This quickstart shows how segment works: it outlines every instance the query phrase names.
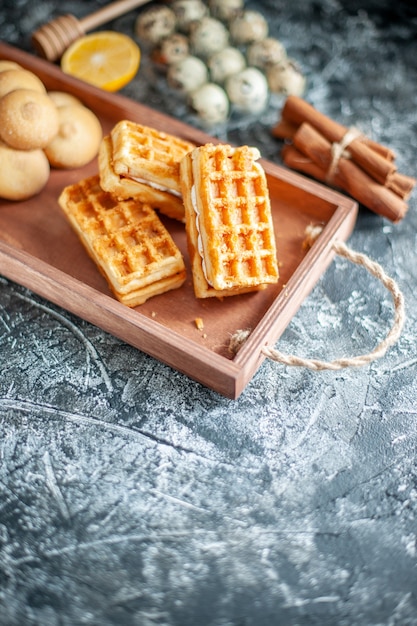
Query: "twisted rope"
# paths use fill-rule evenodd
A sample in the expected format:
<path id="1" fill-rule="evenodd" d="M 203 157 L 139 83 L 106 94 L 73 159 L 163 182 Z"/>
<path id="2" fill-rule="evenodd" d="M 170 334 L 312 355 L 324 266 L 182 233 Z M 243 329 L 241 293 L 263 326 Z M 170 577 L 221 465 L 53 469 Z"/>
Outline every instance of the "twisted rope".
<path id="1" fill-rule="evenodd" d="M 338 255 L 345 258 L 355 264 L 363 267 L 372 275 L 379 280 L 392 295 L 394 307 L 394 318 L 392 326 L 384 339 L 370 353 L 348 358 L 341 358 L 331 361 L 303 358 L 292 355 L 285 354 L 274 348 L 264 346 L 260 352 L 272 360 L 288 366 L 301 366 L 315 371 L 324 370 L 340 370 L 346 368 L 363 366 L 385 355 L 386 351 L 399 339 L 405 320 L 404 298 L 396 282 L 389 276 L 379 264 L 363 254 L 353 250 L 340 240 L 333 243 L 333 248 Z M 233 336 L 230 343 L 230 350 L 236 353 L 249 336 L 250 330 L 239 330 Z M 315 239 L 322 230 L 318 227 L 311 227 L 306 235 L 311 240 Z"/>

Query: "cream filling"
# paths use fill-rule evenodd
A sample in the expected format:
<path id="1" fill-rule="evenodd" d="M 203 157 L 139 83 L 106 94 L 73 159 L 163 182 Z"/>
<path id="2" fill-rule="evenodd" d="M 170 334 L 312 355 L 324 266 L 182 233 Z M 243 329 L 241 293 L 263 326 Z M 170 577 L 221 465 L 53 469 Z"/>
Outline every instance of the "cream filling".
<path id="1" fill-rule="evenodd" d="M 179 198 L 182 198 L 181 193 L 176 190 L 167 187 L 151 181 L 137 177 L 131 177 L 131 179 L 139 183 L 144 184 L 153 188 L 156 190 L 163 192 L 169 193 Z"/>
<path id="2" fill-rule="evenodd" d="M 201 264 L 203 273 L 206 280 L 209 285 L 213 286 L 209 280 L 207 274 L 207 270 L 205 261 L 204 256 L 204 250 L 203 243 L 201 235 L 200 226 L 200 214 L 197 203 L 196 188 L 194 183 L 191 188 L 191 195 L 190 193 L 192 207 L 195 213 L 195 221 L 197 232 L 197 249 L 199 254 L 201 258 Z"/>

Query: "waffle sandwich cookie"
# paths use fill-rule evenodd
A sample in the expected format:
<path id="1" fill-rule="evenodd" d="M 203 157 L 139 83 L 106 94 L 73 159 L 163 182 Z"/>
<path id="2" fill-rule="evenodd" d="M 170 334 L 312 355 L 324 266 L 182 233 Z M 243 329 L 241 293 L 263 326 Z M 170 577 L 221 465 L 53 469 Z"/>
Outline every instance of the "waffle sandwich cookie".
<path id="1" fill-rule="evenodd" d="M 181 187 L 185 208 L 186 229 L 195 295 L 200 298 L 229 296 L 262 289 L 268 284 L 277 282 L 279 277 L 276 249 L 269 195 L 265 173 L 258 160 L 261 155 L 256 148 L 245 146 L 234 148 L 227 145 L 206 144 L 191 151 L 182 160 L 180 166 Z"/>
<path id="2" fill-rule="evenodd" d="M 102 141 L 99 153 L 99 165 L 100 183 L 103 189 L 111 193 L 118 199 L 136 198 L 158 209 L 167 216 L 184 221 L 184 212 L 179 175 L 179 162 L 195 145 L 182 139 L 143 125 L 127 120 L 122 120 L 115 125 L 109 134 Z"/>
<path id="3" fill-rule="evenodd" d="M 117 201 L 112 195 L 101 188 L 99 174 L 64 188 L 59 198 L 59 204 L 87 251 L 107 280 L 110 288 L 118 300 L 129 307 L 138 306 L 150 298 L 181 286 L 185 279 L 185 268 L 182 255 L 166 229 L 151 206 L 132 199 Z"/>

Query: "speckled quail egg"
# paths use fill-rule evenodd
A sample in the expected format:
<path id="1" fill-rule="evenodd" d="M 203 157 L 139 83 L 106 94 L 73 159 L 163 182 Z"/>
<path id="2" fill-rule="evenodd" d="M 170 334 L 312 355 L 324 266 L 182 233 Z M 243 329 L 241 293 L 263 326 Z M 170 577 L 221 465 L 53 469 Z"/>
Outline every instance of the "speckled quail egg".
<path id="1" fill-rule="evenodd" d="M 208 67 L 210 72 L 211 80 L 216 83 L 223 83 L 228 76 L 239 72 L 246 67 L 246 61 L 245 57 L 239 49 L 229 46 L 215 53 L 208 59 Z"/>
<path id="2" fill-rule="evenodd" d="M 249 113 L 259 113 L 264 110 L 268 100 L 269 93 L 267 81 L 265 76 L 258 68 L 248 67 L 240 72 L 231 76 L 226 80 L 225 87 L 226 91 L 231 103 L 235 106 L 238 111 Z"/>
<path id="3" fill-rule="evenodd" d="M 297 64 L 293 60 L 289 59 L 284 62 L 267 67 L 266 73 L 269 89 L 274 93 L 281 93 L 287 95 L 302 96 L 305 90 L 306 84 L 306 80 Z"/>
<path id="4" fill-rule="evenodd" d="M 188 55 L 188 56 L 169 66 L 167 73 L 167 81 L 170 86 L 184 93 L 189 93 L 195 90 L 208 81 L 208 69 L 205 63 L 200 59 L 192 55 Z"/>
<path id="5" fill-rule="evenodd" d="M 229 34 L 227 29 L 221 21 L 211 17 L 205 17 L 201 20 L 193 24 L 190 31 L 190 46 L 194 54 L 201 57 L 208 57 L 216 52 L 225 48 L 229 42 Z"/>
<path id="6" fill-rule="evenodd" d="M 137 18 L 135 24 L 135 33 L 140 40 L 153 44 L 157 44 L 164 38 L 170 35 L 175 31 L 176 25 L 176 17 L 174 12 L 168 6 L 154 6 L 141 13 Z"/>
<path id="7" fill-rule="evenodd" d="M 173 33 L 173 34 L 162 40 L 159 46 L 153 51 L 152 55 L 153 61 L 168 65 L 175 63 L 183 59 L 189 55 L 189 49 L 188 38 L 184 35 L 180 33 Z"/>
<path id="8" fill-rule="evenodd" d="M 171 6 L 176 16 L 177 24 L 177 29 L 188 34 L 191 24 L 200 20 L 208 14 L 208 9 L 205 3 L 201 0 L 175 0 Z"/>
<path id="9" fill-rule="evenodd" d="M 243 45 L 264 39 L 268 36 L 269 29 L 267 20 L 265 18 L 260 12 L 249 10 L 245 10 L 235 17 L 230 23 L 229 28 L 232 39 L 237 45 Z"/>
<path id="10" fill-rule="evenodd" d="M 244 0 L 209 0 L 209 8 L 212 16 L 216 18 L 224 21 L 228 21 L 235 17 L 236 15 L 240 13 L 243 8 L 244 4 Z"/>
<path id="11" fill-rule="evenodd" d="M 225 121 L 228 116 L 230 107 L 228 98 L 224 89 L 218 85 L 213 83 L 207 83 L 191 93 L 190 98 L 190 105 L 194 110 L 202 121 L 207 125 L 219 124 Z"/>
<path id="12" fill-rule="evenodd" d="M 280 63 L 287 58 L 286 50 L 283 44 L 275 38 L 270 37 L 259 41 L 256 41 L 249 45 L 247 52 L 248 65 L 262 69 L 265 69 L 268 65 Z"/>

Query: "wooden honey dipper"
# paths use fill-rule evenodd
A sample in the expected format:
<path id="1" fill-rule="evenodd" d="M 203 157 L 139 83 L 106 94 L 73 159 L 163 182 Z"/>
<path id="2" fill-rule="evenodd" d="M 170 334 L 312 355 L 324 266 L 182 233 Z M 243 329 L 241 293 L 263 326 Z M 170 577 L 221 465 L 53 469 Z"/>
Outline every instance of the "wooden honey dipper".
<path id="1" fill-rule="evenodd" d="M 50 61 L 54 61 L 60 58 L 69 45 L 90 31 L 110 21 L 139 6 L 146 4 L 150 0 L 118 0 L 80 19 L 70 14 L 63 15 L 42 26 L 32 34 L 32 43 L 35 49 L 41 56 Z"/>

